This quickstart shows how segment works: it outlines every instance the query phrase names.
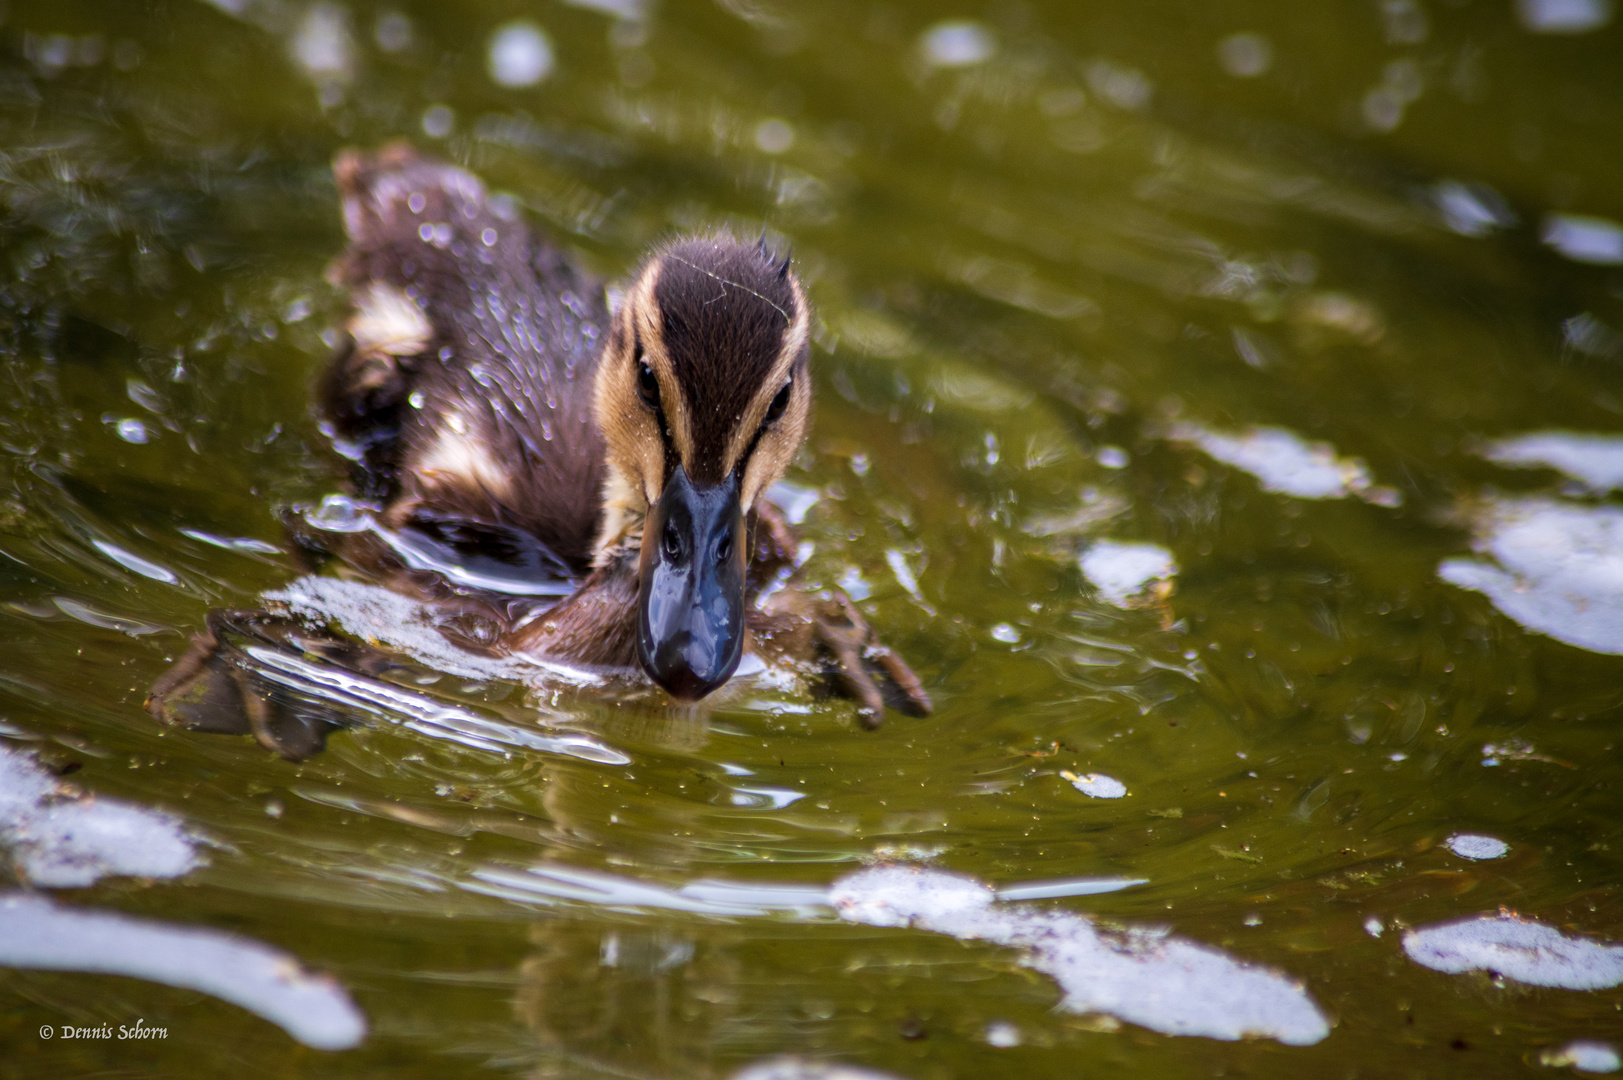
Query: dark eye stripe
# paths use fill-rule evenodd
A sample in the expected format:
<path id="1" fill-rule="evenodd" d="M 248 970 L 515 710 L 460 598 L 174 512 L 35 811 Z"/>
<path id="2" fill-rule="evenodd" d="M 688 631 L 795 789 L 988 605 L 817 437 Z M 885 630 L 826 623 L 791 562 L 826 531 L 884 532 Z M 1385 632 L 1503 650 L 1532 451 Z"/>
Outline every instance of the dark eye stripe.
<path id="1" fill-rule="evenodd" d="M 660 411 L 660 392 L 658 382 L 649 365 L 639 359 L 638 364 L 638 380 L 637 387 L 639 396 L 645 405 L 656 413 Z"/>
<path id="2" fill-rule="evenodd" d="M 793 385 L 792 381 L 786 382 L 772 400 L 765 416 L 765 423 L 772 423 L 779 419 L 787 409 L 790 399 Z"/>
<path id="3" fill-rule="evenodd" d="M 639 342 L 636 350 L 637 372 L 637 393 L 644 406 L 654 413 L 658 424 L 664 451 L 667 476 L 674 467 L 678 459 L 668 421 L 663 409 L 658 381 L 648 364 L 642 360 L 642 350 Z"/>
<path id="4" fill-rule="evenodd" d="M 786 410 L 792 394 L 793 381 L 792 377 L 775 396 L 770 404 L 765 418 L 754 434 L 748 446 L 741 456 L 737 467 L 741 470 L 746 468 L 767 428 L 782 416 Z"/>

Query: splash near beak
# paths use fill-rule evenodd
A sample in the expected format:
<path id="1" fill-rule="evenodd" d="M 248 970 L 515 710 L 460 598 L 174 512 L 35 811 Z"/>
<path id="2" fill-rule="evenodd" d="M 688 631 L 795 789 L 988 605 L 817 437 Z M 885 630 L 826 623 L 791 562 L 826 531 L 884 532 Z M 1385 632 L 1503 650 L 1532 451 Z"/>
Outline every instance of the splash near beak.
<path id="1" fill-rule="evenodd" d="M 732 476 L 712 487 L 696 488 L 679 465 L 645 520 L 640 567 L 638 643 L 641 662 L 651 678 L 674 697 L 685 702 L 702 698 L 730 678 L 740 659 L 743 641 L 745 537 L 737 478 Z"/>

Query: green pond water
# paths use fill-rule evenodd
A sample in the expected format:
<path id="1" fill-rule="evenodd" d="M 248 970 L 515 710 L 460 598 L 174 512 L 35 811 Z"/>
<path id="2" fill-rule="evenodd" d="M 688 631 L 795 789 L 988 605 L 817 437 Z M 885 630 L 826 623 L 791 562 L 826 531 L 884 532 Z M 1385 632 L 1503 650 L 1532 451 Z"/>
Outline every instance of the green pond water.
<path id="1" fill-rule="evenodd" d="M 328 1018 L 354 1003 L 367 1029 L 352 1049 L 324 1049 L 212 993 L 119 975 L 0 967 L 0 1077 L 725 1077 L 780 1054 L 902 1077 L 1497 1076 L 1556 1073 L 1574 1040 L 1623 1045 L 1623 730 L 1623 466 L 1623 215 L 1623 20 L 1607 0 L 1135 3 L 720 0 L 309 4 L 296 0 L 12 0 L 0 33 L 0 746 L 69 807 L 126 805 L 183 822 L 199 864 L 176 877 L 129 871 L 59 888 L 37 869 L 39 816 L 0 828 L 0 864 L 62 911 L 237 934 L 327 977 Z M 676 712 L 402 660 L 396 704 L 371 705 L 300 764 L 240 737 L 163 728 L 143 711 L 144 695 L 214 608 L 248 608 L 308 574 L 281 521 L 344 488 L 309 398 L 345 313 L 322 271 L 344 244 L 328 163 L 339 148 L 402 138 L 469 167 L 611 280 L 676 230 L 724 225 L 789 246 L 818 310 L 815 428 L 788 478 L 812 583 L 843 586 L 925 681 L 937 713 L 862 731 L 849 704 L 746 681 L 706 710 Z M 1236 1040 L 1181 1033 L 1167 1016 L 1191 992 L 1134 940 L 1154 1002 L 1139 1012 L 1065 997 L 1112 988 L 1096 972 L 1064 984 L 1055 942 L 1091 928 L 1162 928 L 1233 965 L 1189 1007 L 1224 1007 L 1249 972 L 1318 1019 Z M 1589 949 L 1590 988 L 1533 984 L 1507 969 L 1437 971 L 1412 958 L 1405 933 L 1504 907 Z M 988 909 L 1029 929 L 995 931 L 949 912 L 889 926 L 818 898 L 887 862 L 1012 890 Z M 1102 893 L 1014 888 L 1070 878 L 1138 881 Z M 63 1027 L 111 1027 L 113 1038 L 62 1038 Z M 166 1038 L 117 1039 L 140 1018 Z"/>

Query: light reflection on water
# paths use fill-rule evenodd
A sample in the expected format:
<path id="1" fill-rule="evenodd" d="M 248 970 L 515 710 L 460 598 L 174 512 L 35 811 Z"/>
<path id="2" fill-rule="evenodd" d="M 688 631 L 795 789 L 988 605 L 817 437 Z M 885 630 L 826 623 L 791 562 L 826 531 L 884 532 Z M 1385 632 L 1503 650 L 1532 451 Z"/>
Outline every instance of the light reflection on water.
<path id="1" fill-rule="evenodd" d="M 367 1025 L 347 993 L 327 979 L 301 970 L 296 960 L 276 950 L 226 933 L 57 906 L 41 895 L 0 893 L 0 962 L 19 969 L 76 971 L 123 975 L 202 992 L 230 1001 L 282 1027 L 299 1042 L 325 1051 L 356 1047 L 366 1036 Z M 143 1016 L 118 1026 L 120 1041 L 144 1036 L 127 1034 L 147 1024 Z M 103 1035 L 76 1035 L 63 1030 L 63 1038 L 112 1038 L 110 1024 Z M 71 1029 L 97 1025 L 61 1025 Z"/>
<path id="2" fill-rule="evenodd" d="M 1154 930 L 1136 929 L 1106 935 L 1081 916 L 994 904 L 995 892 L 970 878 L 913 868 L 887 867 L 864 872 L 836 881 L 829 898 L 844 919 L 879 926 L 904 926 L 1029 950 L 1026 964 L 1055 978 L 1066 993 L 1061 1007 L 1073 1012 L 1112 1015 L 1166 1034 L 1221 1039 L 1272 1038 L 1288 1045 L 1313 1045 L 1329 1035 L 1329 1022 L 1300 985 L 1277 972 L 1245 965 L 1219 952 Z"/>
<path id="3" fill-rule="evenodd" d="M 335 976 L 371 1021 L 354 1069 L 437 1076 L 491 1067 L 523 1075 L 728 1076 L 758 1058 L 782 1075 L 845 1076 L 825 1058 L 918 1080 L 984 1069 L 1062 1076 L 1086 1066 L 1148 1076 L 1396 1071 L 1465 1043 L 1478 1073 L 1603 1060 L 1616 1002 L 1592 989 L 1529 998 L 1467 973 L 1521 947 L 1616 952 L 1618 623 L 1617 435 L 1619 119 L 1603 78 L 1617 50 L 1614 4 L 1592 0 L 1252 9 L 1036 4 L 951 13 L 920 5 L 665 4 L 585 0 L 513 14 L 437 4 L 178 2 L 154 20 L 105 2 L 14 3 L 0 33 L 3 366 L 0 735 L 92 797 L 55 804 L 155 816 L 217 846 L 176 885 L 112 876 L 55 905 L 248 934 Z M 865 612 L 929 680 L 940 714 L 859 734 L 845 708 L 760 670 L 712 709 L 684 713 L 596 692 L 598 673 L 521 670 L 456 651 L 402 598 L 310 570 L 277 515 L 332 494 L 344 471 L 310 418 L 307 389 L 340 319 L 319 274 L 340 243 L 326 161 L 338 146 L 404 136 L 458 159 L 613 277 L 668 230 L 723 224 L 791 246 L 820 308 L 817 426 L 780 499 L 801 531 L 804 572 L 861 593 Z M 1058 1011 L 1058 984 L 1018 965 L 1026 952 L 834 920 L 819 897 L 874 856 L 934 860 L 922 873 L 1011 883 L 997 905 L 1058 926 L 1165 923 L 1213 955 L 1296 977 L 1335 1025 L 1316 1047 L 1174 1039 Z M 284 641 L 241 651 L 280 692 L 362 722 L 295 765 L 244 739 L 156 728 L 140 702 L 210 609 L 259 607 L 266 593 L 393 650 L 386 670 L 351 671 Z M 111 1066 L 95 1046 L 46 1046 L 25 1033 L 73 1008 L 93 1020 L 192 1007 L 145 984 L 6 973 L 23 1069 L 50 1076 Z M 230 1054 L 303 1069 L 281 1031 L 222 1005 L 208 1023 L 117 1067 L 213 1076 Z M 37 849 L 10 824 L 5 843 L 26 873 Z M 1403 960 L 1415 934 L 1448 973 Z M 1463 918 L 1501 937 L 1436 938 Z"/>

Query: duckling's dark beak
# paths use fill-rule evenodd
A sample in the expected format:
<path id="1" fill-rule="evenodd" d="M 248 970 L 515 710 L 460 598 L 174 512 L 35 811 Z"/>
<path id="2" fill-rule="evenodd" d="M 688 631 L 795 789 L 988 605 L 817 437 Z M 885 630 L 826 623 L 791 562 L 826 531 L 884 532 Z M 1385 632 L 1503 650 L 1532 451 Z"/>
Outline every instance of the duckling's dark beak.
<path id="1" fill-rule="evenodd" d="M 729 679 L 739 662 L 743 641 L 745 550 L 744 527 L 737 476 L 730 476 L 712 487 L 696 487 L 679 465 L 646 518 L 641 553 L 638 644 L 642 664 L 652 679 L 678 700 L 693 701 L 703 697 Z"/>

